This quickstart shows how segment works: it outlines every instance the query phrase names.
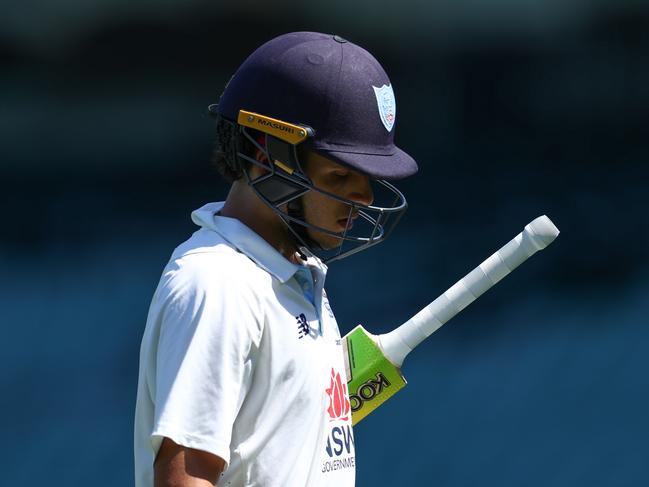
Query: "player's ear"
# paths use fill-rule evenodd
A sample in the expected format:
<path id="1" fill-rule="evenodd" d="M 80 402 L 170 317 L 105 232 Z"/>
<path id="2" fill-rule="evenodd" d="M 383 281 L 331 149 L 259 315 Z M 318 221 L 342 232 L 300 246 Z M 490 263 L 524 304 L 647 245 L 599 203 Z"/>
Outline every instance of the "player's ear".
<path id="1" fill-rule="evenodd" d="M 254 156 L 255 160 L 260 161 L 258 162 L 263 162 L 267 163 L 268 162 L 268 158 L 267 158 L 265 153 L 262 151 L 258 149 L 255 149 L 255 153 Z"/>
<path id="2" fill-rule="evenodd" d="M 254 147 L 254 152 L 253 156 L 255 160 L 265 165 L 269 165 L 269 160 L 264 151 L 258 148 Z M 254 179 L 268 172 L 263 167 L 253 164 L 252 163 L 250 170 L 250 177 Z M 259 133 L 255 138 L 257 143 L 262 147 L 266 147 L 266 138 L 265 134 Z"/>
<path id="3" fill-rule="evenodd" d="M 262 162 L 269 163 L 268 159 L 264 151 L 260 150 L 259 148 L 255 148 L 254 155 L 255 160 Z M 266 135 L 260 132 L 256 137 L 256 141 L 258 145 L 262 147 L 266 147 Z"/>

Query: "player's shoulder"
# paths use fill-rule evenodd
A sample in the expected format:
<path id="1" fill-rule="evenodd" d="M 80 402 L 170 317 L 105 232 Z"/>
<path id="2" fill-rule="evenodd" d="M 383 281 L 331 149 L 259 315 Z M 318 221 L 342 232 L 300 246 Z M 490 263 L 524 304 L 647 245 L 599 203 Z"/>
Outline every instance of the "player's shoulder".
<path id="1" fill-rule="evenodd" d="M 250 260 L 216 233 L 212 231 L 201 229 L 188 240 L 175 249 L 163 272 L 159 283 L 152 299 L 148 321 L 152 323 L 166 323 L 173 327 L 193 327 L 215 331 L 224 328 L 213 325 L 217 323 L 246 323 L 245 329 L 257 340 L 263 327 L 263 302 L 267 293 L 258 273 L 250 266 Z M 222 319 L 237 316 L 236 320 Z"/>
<path id="2" fill-rule="evenodd" d="M 203 288 L 217 288 L 223 286 L 247 287 L 258 284 L 264 280 L 266 273 L 261 269 L 248 257 L 237 249 L 218 233 L 207 229 L 199 229 L 190 238 L 175 249 L 163 274 L 163 279 L 172 280 L 182 284 L 189 284 Z"/>
<path id="3" fill-rule="evenodd" d="M 219 233 L 209 229 L 201 228 L 193 233 L 190 238 L 179 245 L 173 252 L 169 262 L 191 255 L 207 255 L 214 254 L 218 255 L 231 252 L 236 252 L 236 249 L 222 236 Z"/>

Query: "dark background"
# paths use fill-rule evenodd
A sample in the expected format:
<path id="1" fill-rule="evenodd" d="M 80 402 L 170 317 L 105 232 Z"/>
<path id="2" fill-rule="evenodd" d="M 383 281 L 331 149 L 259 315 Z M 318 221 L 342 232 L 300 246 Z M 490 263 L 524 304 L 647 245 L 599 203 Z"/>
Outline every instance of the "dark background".
<path id="1" fill-rule="evenodd" d="M 161 271 L 173 248 L 193 231 L 188 213 L 206 202 L 224 198 L 227 189 L 209 165 L 213 126 L 205 113 L 243 58 L 263 42 L 286 31 L 313 30 L 336 33 L 370 50 L 388 70 L 397 96 L 397 142 L 420 162 L 421 174 L 400 184 L 411 206 L 389 242 L 331 266 L 327 289 L 344 334 L 359 322 L 377 334 L 399 325 L 543 213 L 563 231 L 554 244 L 520 268 L 418 348 L 403 365 L 410 385 L 356 428 L 357 485 L 516 486 L 640 486 L 649 483 L 649 265 L 649 179 L 647 134 L 649 101 L 649 6 L 643 1 L 454 1 L 257 3 L 247 0 L 227 5 L 197 0 L 182 3 L 61 0 L 4 4 L 0 22 L 0 321 L 2 335 L 0 363 L 3 485 L 132 485 L 132 432 L 139 345 L 148 305 Z"/>

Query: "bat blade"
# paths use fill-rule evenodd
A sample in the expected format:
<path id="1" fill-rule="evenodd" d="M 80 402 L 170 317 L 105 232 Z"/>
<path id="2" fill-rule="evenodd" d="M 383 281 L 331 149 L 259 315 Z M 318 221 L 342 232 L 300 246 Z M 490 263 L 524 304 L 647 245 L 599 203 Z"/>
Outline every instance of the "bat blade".
<path id="1" fill-rule="evenodd" d="M 358 325 L 344 337 L 343 342 L 344 355 L 348 381 L 348 391 L 352 414 L 352 422 L 354 426 L 407 384 L 399 368 L 388 360 L 379 346 L 375 337 L 365 330 L 362 326 Z"/>

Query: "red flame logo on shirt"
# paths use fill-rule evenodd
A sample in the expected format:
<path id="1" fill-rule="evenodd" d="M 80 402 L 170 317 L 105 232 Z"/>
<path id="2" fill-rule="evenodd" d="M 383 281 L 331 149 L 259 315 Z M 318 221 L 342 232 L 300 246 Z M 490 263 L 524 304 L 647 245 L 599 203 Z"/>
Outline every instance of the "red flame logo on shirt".
<path id="1" fill-rule="evenodd" d="M 327 410 L 330 417 L 330 421 L 339 420 L 348 420 L 350 409 L 350 402 L 348 398 L 347 387 L 346 383 L 343 382 L 339 373 L 335 372 L 332 367 L 331 374 L 331 378 L 330 387 L 326 391 L 329 397 L 329 406 Z"/>

